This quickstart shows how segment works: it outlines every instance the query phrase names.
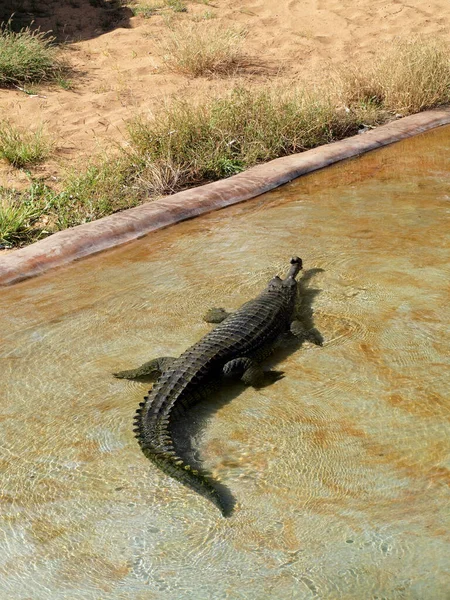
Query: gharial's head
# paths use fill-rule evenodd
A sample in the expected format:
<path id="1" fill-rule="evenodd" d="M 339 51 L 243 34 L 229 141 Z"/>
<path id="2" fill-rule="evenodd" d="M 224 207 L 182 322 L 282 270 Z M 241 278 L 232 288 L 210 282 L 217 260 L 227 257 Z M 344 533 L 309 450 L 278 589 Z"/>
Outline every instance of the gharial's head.
<path id="1" fill-rule="evenodd" d="M 268 291 L 273 291 L 285 293 L 288 298 L 294 298 L 297 290 L 297 282 L 295 278 L 300 270 L 302 269 L 302 259 L 298 257 L 293 257 L 290 262 L 291 266 L 287 275 L 284 280 L 277 276 L 271 279 L 268 284 Z"/>

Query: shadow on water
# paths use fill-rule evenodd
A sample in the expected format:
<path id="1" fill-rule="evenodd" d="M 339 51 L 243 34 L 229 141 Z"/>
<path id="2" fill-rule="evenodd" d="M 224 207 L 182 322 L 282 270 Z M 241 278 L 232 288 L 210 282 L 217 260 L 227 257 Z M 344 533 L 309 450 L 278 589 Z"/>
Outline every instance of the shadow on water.
<path id="1" fill-rule="evenodd" d="M 37 28 L 44 32 L 48 32 L 55 37 L 57 42 L 77 42 L 94 38 L 117 27 L 130 28 L 130 19 L 133 15 L 132 11 L 123 0 L 1 0 L 0 5 L 0 23 L 10 22 L 12 28 L 17 31 L 26 26 Z"/>
<path id="2" fill-rule="evenodd" d="M 324 271 L 324 269 L 318 268 L 313 268 L 304 272 L 298 283 L 298 297 L 295 315 L 302 323 L 306 331 L 309 331 L 317 334 L 316 338 L 311 341 L 317 342 L 320 346 L 323 342 L 323 339 L 320 333 L 315 329 L 314 322 L 314 312 L 312 307 L 315 298 L 321 291 L 320 289 L 308 287 L 309 283 L 314 276 Z"/>
<path id="3" fill-rule="evenodd" d="M 231 381 L 227 379 L 220 382 L 220 391 L 210 393 L 207 399 L 189 409 L 186 415 L 172 424 L 172 433 L 174 444 L 180 456 L 193 467 L 204 472 L 202 461 L 199 455 L 198 444 L 203 432 L 212 416 L 224 406 L 236 399 L 246 387 L 242 382 Z M 304 272 L 298 283 L 298 295 L 295 315 L 302 323 L 305 330 L 305 337 L 288 336 L 275 349 L 269 360 L 265 362 L 266 368 L 274 366 L 301 348 L 305 341 L 309 340 L 321 345 L 323 341 L 321 334 L 314 327 L 313 301 L 322 290 L 308 287 L 311 280 L 315 275 L 323 271 L 323 269 L 311 269 Z M 214 481 L 214 486 L 219 494 L 227 516 L 232 514 L 236 501 L 229 489 L 220 482 Z M 270 386 L 275 380 L 279 379 L 279 371 L 268 371 L 264 387 Z"/>

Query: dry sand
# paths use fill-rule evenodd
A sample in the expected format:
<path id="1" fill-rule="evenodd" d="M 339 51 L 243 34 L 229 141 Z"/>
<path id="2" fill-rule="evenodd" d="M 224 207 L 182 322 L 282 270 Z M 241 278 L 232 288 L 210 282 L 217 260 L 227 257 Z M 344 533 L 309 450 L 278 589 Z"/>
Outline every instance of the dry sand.
<path id="1" fill-rule="evenodd" d="M 30 96 L 17 89 L 0 90 L 0 119 L 31 128 L 42 123 L 57 141 L 57 155 L 45 164 L 33 169 L 33 174 L 55 183 L 67 164 L 83 168 L 91 156 L 116 143 L 126 143 L 126 120 L 139 113 L 153 111 L 171 97 L 202 98 L 216 94 L 239 83 L 254 85 L 274 79 L 289 87 L 299 79 L 316 79 L 324 70 L 343 65 L 357 58 L 369 58 L 388 45 L 397 37 L 420 35 L 450 41 L 450 0 L 288 0 L 213 0 L 208 4 L 201 2 L 187 2 L 188 12 L 171 14 L 171 18 L 177 20 L 196 20 L 208 27 L 213 21 L 221 26 L 244 28 L 247 32 L 244 43 L 245 52 L 259 65 L 235 77 L 223 79 L 193 78 L 167 73 L 156 46 L 167 32 L 167 23 L 161 14 L 147 18 L 131 16 L 127 8 L 121 18 L 106 24 L 113 30 L 102 34 L 103 25 L 88 0 L 78 0 L 67 7 L 60 7 L 54 21 L 41 19 L 41 26 L 57 28 L 57 33 L 70 39 L 65 53 L 78 74 L 73 78 L 74 88 L 68 92 L 58 87 L 40 86 L 38 96 Z M 27 175 L 0 163 L 0 185 L 22 187 L 28 183 Z"/>

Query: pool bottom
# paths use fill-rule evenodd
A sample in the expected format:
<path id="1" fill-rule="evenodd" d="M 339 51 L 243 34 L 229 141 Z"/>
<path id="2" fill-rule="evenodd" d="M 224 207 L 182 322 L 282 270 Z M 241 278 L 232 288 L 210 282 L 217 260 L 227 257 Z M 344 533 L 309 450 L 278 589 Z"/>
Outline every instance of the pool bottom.
<path id="1" fill-rule="evenodd" d="M 448 470 L 449 408 L 446 378 L 450 345 L 448 334 L 448 185 L 450 130 L 445 128 L 303 178 L 262 198 L 167 229 L 129 245 L 5 289 L 1 295 L 2 377 L 5 393 L 1 416 L 2 517 L 0 598 L 73 599 L 221 598 L 445 600 L 448 594 Z M 135 366 L 155 356 L 178 355 L 210 329 L 201 316 L 211 305 L 233 309 L 255 296 L 273 275 L 284 272 L 287 260 L 296 253 L 304 258 L 304 308 L 326 340 L 322 348 L 306 342 L 300 350 L 281 349 L 265 364 L 284 371 L 284 378 L 263 389 L 224 387 L 209 402 L 193 409 L 178 428 L 177 440 L 220 479 L 237 501 L 233 516 L 224 520 L 214 506 L 157 470 L 141 453 L 132 433 L 132 417 L 149 384 L 115 380 L 110 373 Z"/>

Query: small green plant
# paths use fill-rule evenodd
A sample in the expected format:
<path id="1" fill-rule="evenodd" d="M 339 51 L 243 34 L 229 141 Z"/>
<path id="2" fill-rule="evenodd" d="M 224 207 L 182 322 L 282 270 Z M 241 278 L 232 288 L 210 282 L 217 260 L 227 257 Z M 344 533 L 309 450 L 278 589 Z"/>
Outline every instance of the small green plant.
<path id="1" fill-rule="evenodd" d="M 67 91 L 73 90 L 74 86 L 73 85 L 73 81 L 70 79 L 62 75 L 57 75 L 55 78 L 55 82 L 58 86 Z"/>
<path id="2" fill-rule="evenodd" d="M 32 97 L 40 95 L 39 94 L 39 84 L 29 83 L 23 85 L 25 86 L 23 87 L 16 86 L 17 88 L 18 89 L 27 95 Z"/>
<path id="3" fill-rule="evenodd" d="M 143 6 L 137 6 L 132 8 L 133 15 L 136 16 L 141 16 L 144 18 L 150 18 L 157 13 L 157 9 L 155 7 Z"/>
<path id="4" fill-rule="evenodd" d="M 179 24 L 171 29 L 165 39 L 160 45 L 160 51 L 166 65 L 171 71 L 195 77 L 217 75 L 232 75 L 245 65 L 247 61 L 242 49 L 242 45 L 245 33 L 231 29 L 224 29 L 219 26 L 207 26 L 188 22 Z"/>
<path id="5" fill-rule="evenodd" d="M 144 18 L 150 18 L 156 14 L 160 14 L 168 16 L 167 11 L 176 12 L 186 12 L 187 8 L 183 0 L 131 0 L 125 4 L 127 4 L 131 10 L 134 16 L 141 16 Z"/>
<path id="6" fill-rule="evenodd" d="M 22 193 L 0 187 L 0 244 L 5 247 L 9 247 L 31 242 L 46 234 L 44 223 L 39 224 L 40 219 L 42 219 L 48 209 L 48 205 L 43 200 L 42 190 L 40 185 L 32 184 L 28 192 Z"/>
<path id="7" fill-rule="evenodd" d="M 57 48 L 53 45 L 54 38 L 38 30 L 32 30 L 29 26 L 17 32 L 13 31 L 9 22 L 0 26 L 0 86 L 8 86 L 54 79 L 67 69 L 67 65 L 58 56 Z"/>
<path id="8" fill-rule="evenodd" d="M 211 11 L 205 11 L 203 14 L 194 16 L 192 17 L 192 21 L 197 22 L 199 22 L 216 18 L 216 14 Z"/>
<path id="9" fill-rule="evenodd" d="M 23 130 L 5 122 L 0 122 L 0 158 L 3 158 L 13 166 L 19 168 L 30 166 L 44 161 L 51 153 L 53 148 L 53 143 L 49 137 L 43 131 L 42 126 L 33 132 Z"/>
<path id="10" fill-rule="evenodd" d="M 136 174 L 142 169 L 141 165 L 134 162 L 125 154 L 120 154 L 113 158 L 101 157 L 90 165 L 87 170 L 81 173 L 73 171 L 66 177 L 64 190 L 53 197 L 52 206 L 55 212 L 55 228 L 63 229 L 100 218 L 104 216 L 136 205 L 140 201 L 138 186 L 135 185 Z"/>
<path id="11" fill-rule="evenodd" d="M 187 12 L 187 8 L 185 2 L 182 0 L 164 0 L 167 7 L 174 11 L 175 12 Z"/>
<path id="12" fill-rule="evenodd" d="M 144 18 L 150 18 L 159 12 L 165 6 L 163 1 L 158 2 L 153 2 L 149 4 L 140 2 L 135 4 L 129 5 L 132 11 L 134 16 L 141 16 Z"/>
<path id="13" fill-rule="evenodd" d="M 242 161 L 238 159 L 233 159 L 227 158 L 221 157 L 223 158 L 218 158 L 215 164 L 215 169 L 218 175 L 222 177 L 228 177 L 243 171 L 246 169 Z"/>

